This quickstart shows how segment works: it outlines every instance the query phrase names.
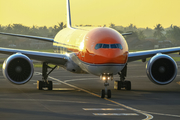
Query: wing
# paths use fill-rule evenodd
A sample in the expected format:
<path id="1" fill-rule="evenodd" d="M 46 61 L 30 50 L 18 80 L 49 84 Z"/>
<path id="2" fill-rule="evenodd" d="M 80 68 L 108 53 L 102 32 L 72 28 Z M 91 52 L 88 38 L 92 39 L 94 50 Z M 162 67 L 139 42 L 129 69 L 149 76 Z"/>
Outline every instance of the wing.
<path id="1" fill-rule="evenodd" d="M 180 47 L 175 47 L 171 48 L 162 49 L 150 50 L 146 51 L 134 52 L 130 52 L 128 58 L 128 62 L 130 62 L 142 59 L 147 59 L 145 58 L 151 57 L 158 53 L 168 54 L 171 53 L 180 52 Z"/>
<path id="2" fill-rule="evenodd" d="M 132 33 L 123 33 L 120 35 L 124 36 L 128 35 L 132 35 Z"/>
<path id="3" fill-rule="evenodd" d="M 4 35 L 13 36 L 26 38 L 35 39 L 48 42 L 55 42 L 53 38 L 48 38 L 35 36 L 32 36 L 19 34 L 8 33 L 0 32 L 1 35 Z"/>
<path id="4" fill-rule="evenodd" d="M 32 51 L 24 50 L 16 49 L 12 49 L 0 47 L 0 53 L 7 54 L 21 53 L 28 56 L 29 58 L 40 61 L 45 62 L 46 62 L 58 65 L 63 65 L 67 62 L 68 58 L 66 55 L 53 53 L 44 52 Z M 49 38 L 34 36 L 24 35 L 20 34 L 8 33 L 0 32 L 1 35 L 4 35 L 13 36 L 27 38 L 39 40 L 49 42 L 55 42 L 53 38 Z"/>
<path id="5" fill-rule="evenodd" d="M 12 55 L 11 54 L 17 53 L 21 53 L 27 56 L 32 59 L 40 61 L 54 64 L 58 65 L 62 65 L 66 64 L 66 63 L 68 59 L 68 57 L 66 55 L 54 53 L 43 52 L 33 51 L 24 50 L 16 49 L 11 49 L 0 47 L 0 53 Z"/>

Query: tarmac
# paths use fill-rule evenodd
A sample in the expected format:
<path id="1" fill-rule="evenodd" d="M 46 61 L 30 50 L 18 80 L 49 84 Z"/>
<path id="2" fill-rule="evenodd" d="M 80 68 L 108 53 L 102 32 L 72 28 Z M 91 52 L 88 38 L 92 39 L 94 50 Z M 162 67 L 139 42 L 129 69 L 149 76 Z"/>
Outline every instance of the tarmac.
<path id="1" fill-rule="evenodd" d="M 54 70 L 50 75 L 48 79 L 53 81 L 53 91 L 43 90 L 37 90 L 36 85 L 37 80 L 41 80 L 41 68 L 35 68 L 35 73 L 31 80 L 27 83 L 23 85 L 15 85 L 10 82 L 3 77 L 1 68 L 0 71 L 0 120 L 37 120 L 41 119 L 46 120 L 86 120 L 110 120 L 117 120 L 115 119 L 121 120 L 180 120 L 180 73 L 178 70 L 178 74 L 175 80 L 170 84 L 161 86 L 153 83 L 149 80 L 147 76 L 145 67 L 146 63 L 138 62 L 133 62 L 128 64 L 128 75 L 126 79 L 131 81 L 132 87 L 132 91 L 126 91 L 125 89 L 119 90 L 114 90 L 113 87 L 114 81 L 109 81 L 110 84 L 109 89 L 111 89 L 112 94 L 112 98 L 103 98 L 105 99 L 100 98 L 100 90 L 104 88 L 104 84 L 102 80 L 95 76 L 88 74 L 77 74 L 71 73 L 61 68 Z M 119 80 L 119 75 L 114 76 L 114 80 Z"/>

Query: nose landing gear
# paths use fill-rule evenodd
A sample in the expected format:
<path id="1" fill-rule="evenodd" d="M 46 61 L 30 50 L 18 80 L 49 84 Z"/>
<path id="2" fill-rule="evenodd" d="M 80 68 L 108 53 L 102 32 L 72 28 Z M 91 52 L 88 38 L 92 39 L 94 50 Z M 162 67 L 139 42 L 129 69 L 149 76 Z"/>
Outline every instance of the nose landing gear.
<path id="1" fill-rule="evenodd" d="M 111 90 L 107 88 L 109 85 L 108 80 L 113 80 L 113 79 L 112 75 L 106 74 L 108 75 L 104 74 L 103 75 L 102 74 L 100 78 L 106 82 L 104 83 L 105 89 L 102 89 L 101 92 L 101 98 L 105 98 L 105 95 L 107 95 L 107 98 L 111 98 Z"/>

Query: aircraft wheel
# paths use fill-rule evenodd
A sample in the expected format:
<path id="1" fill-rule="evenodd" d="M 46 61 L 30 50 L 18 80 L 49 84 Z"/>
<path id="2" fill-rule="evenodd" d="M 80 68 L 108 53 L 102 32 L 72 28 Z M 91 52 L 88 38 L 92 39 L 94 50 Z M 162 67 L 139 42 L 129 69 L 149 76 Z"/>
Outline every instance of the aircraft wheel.
<path id="1" fill-rule="evenodd" d="M 105 90 L 103 88 L 101 91 L 101 98 L 104 98 L 105 96 Z"/>
<path id="2" fill-rule="evenodd" d="M 108 90 L 107 93 L 107 98 L 111 98 L 111 90 Z"/>
<path id="3" fill-rule="evenodd" d="M 52 81 L 48 81 L 48 90 L 52 90 L 53 86 Z"/>
<path id="4" fill-rule="evenodd" d="M 125 89 L 127 90 L 131 90 L 131 82 L 129 81 L 125 81 Z"/>
<path id="5" fill-rule="evenodd" d="M 118 81 L 118 90 L 122 90 L 121 89 L 123 85 L 123 82 L 122 81 Z"/>
<path id="6" fill-rule="evenodd" d="M 37 88 L 38 90 L 42 90 L 43 88 L 43 81 L 37 81 Z"/>

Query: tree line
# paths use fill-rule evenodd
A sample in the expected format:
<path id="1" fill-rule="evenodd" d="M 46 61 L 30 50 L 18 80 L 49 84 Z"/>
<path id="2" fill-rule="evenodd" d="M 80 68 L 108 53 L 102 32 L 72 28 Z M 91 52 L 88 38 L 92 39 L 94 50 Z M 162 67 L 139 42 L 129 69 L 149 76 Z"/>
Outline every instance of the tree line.
<path id="1" fill-rule="evenodd" d="M 158 41 L 169 40 L 176 44 L 176 43 L 180 44 L 180 27 L 171 25 L 170 27 L 166 28 L 165 28 L 160 24 L 156 24 L 154 27 L 154 29 L 146 27 L 147 28 L 137 28 L 135 25 L 131 24 L 130 25 L 126 27 L 120 26 L 116 26 L 115 24 L 111 23 L 109 26 L 109 27 L 114 29 L 121 33 L 131 32 L 134 33 L 130 36 L 128 36 L 127 35 L 126 40 L 132 37 L 134 37 L 134 39 L 137 39 L 141 41 L 145 41 L 147 39 L 152 39 Z M 4 32 L 21 34 L 37 36 L 41 36 L 45 37 L 54 38 L 54 37 L 57 33 L 58 32 L 64 28 L 66 28 L 66 24 L 63 23 L 63 21 L 52 27 L 42 26 L 41 27 L 33 25 L 32 27 L 27 26 L 20 24 L 10 24 L 6 26 L 4 26 L 0 25 L 0 32 Z M 17 44 L 21 42 L 22 44 L 23 40 L 19 40 L 15 37 L 10 37 L 10 39 L 8 39 L 8 42 L 0 39 L 0 42 L 1 46 L 7 44 L 5 45 L 12 44 Z M 76 27 L 92 27 L 92 25 L 76 25 Z M 105 25 L 101 27 L 106 27 L 106 25 Z M 16 42 L 15 40 L 16 38 Z M 27 41 L 26 42 L 27 44 Z"/>
<path id="2" fill-rule="evenodd" d="M 61 30 L 66 27 L 66 23 L 65 25 L 62 21 L 61 23 L 58 23 L 58 25 L 54 25 L 53 27 L 41 26 L 41 27 L 33 25 L 32 27 L 27 26 L 20 24 L 10 24 L 6 26 L 4 26 L 0 25 L 0 32 L 14 33 L 18 34 L 22 34 L 36 36 L 40 36 L 45 37 L 54 38 L 55 35 Z M 33 39 L 29 40 L 25 38 L 21 38 L 9 36 L 6 36 L 0 35 L 0 46 L 3 47 L 13 47 L 25 49 L 51 49 L 52 47 L 52 43 L 40 41 L 34 40 Z"/>
<path id="3" fill-rule="evenodd" d="M 117 30 L 122 33 L 125 32 L 131 32 L 135 34 L 140 40 L 145 40 L 147 38 L 152 38 L 158 40 L 169 40 L 175 42 L 180 41 L 180 27 L 171 25 L 170 27 L 166 28 L 164 28 L 161 24 L 157 24 L 153 27 L 155 28 L 153 29 L 147 27 L 145 28 L 137 28 L 135 25 L 131 24 L 127 27 L 119 26 L 115 26 L 115 24 L 111 23 L 109 27 L 110 27 Z"/>
<path id="4" fill-rule="evenodd" d="M 62 21 L 61 23 L 58 23 L 58 25 L 54 25 L 53 27 L 41 26 L 41 27 L 33 25 L 32 27 L 21 25 L 23 24 L 12 24 L 12 25 L 10 24 L 6 26 L 4 26 L 0 25 L 0 31 L 3 32 L 14 33 L 23 34 L 37 36 L 52 37 L 54 37 L 57 33 L 58 32 L 64 28 L 66 27 L 66 23 L 65 25 Z"/>
<path id="5" fill-rule="evenodd" d="M 171 26 L 167 28 L 162 28 L 164 27 L 160 24 L 155 25 L 153 29 L 147 27 L 145 28 L 137 28 L 135 25 L 131 24 L 130 25 L 126 27 L 120 26 L 116 26 L 116 25 L 112 23 L 108 26 L 111 28 L 115 29 L 121 33 L 128 32 L 132 32 L 137 35 L 140 40 L 142 40 L 150 37 L 153 38 L 160 40 L 164 40 L 166 39 L 174 41 L 180 40 L 180 27 L 171 25 Z M 54 37 L 57 33 L 58 32 L 64 28 L 66 28 L 66 23 L 65 25 L 62 21 L 61 23 L 58 23 L 58 25 L 54 25 L 53 27 L 41 26 L 41 27 L 33 25 L 32 27 L 21 25 L 23 24 L 10 24 L 6 26 L 4 26 L 0 25 L 0 31 L 3 32 L 15 33 L 31 35 L 38 36 L 50 37 Z M 93 25 L 78 25 L 81 27 L 90 27 Z M 106 25 L 102 26 L 105 27 Z"/>

